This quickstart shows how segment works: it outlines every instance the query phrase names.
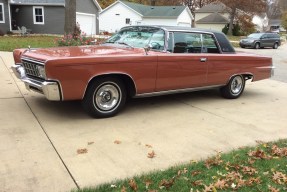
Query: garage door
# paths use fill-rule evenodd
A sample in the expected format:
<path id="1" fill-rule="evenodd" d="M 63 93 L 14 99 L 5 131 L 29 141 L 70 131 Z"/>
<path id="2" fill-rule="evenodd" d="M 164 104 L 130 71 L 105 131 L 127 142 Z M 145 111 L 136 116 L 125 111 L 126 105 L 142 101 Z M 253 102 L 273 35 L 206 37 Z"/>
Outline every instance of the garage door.
<path id="1" fill-rule="evenodd" d="M 81 13 L 77 12 L 76 15 L 76 20 L 79 24 L 82 32 L 86 33 L 88 35 L 92 35 L 96 34 L 96 16 L 95 14 L 91 14 Z"/>

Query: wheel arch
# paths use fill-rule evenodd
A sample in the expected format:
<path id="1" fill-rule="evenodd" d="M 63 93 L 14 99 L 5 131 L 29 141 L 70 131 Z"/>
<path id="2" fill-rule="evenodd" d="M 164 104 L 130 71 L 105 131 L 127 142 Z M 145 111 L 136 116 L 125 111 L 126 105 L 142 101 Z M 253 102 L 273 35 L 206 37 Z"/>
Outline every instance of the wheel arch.
<path id="1" fill-rule="evenodd" d="M 244 72 L 246 73 L 240 73 L 234 74 L 231 76 L 230 77 L 226 83 L 226 86 L 228 84 L 233 77 L 240 75 L 244 78 L 245 81 L 250 79 L 253 80 L 254 76 L 253 74 L 249 72 Z"/>
<path id="2" fill-rule="evenodd" d="M 110 77 L 117 78 L 121 80 L 122 80 L 126 87 L 127 91 L 127 95 L 131 97 L 137 94 L 137 90 L 135 82 L 131 76 L 127 74 L 118 72 L 114 72 L 116 73 L 111 73 L 99 74 L 92 77 L 88 82 L 83 94 L 82 99 L 84 98 L 87 91 L 89 87 L 92 83 L 98 79 L 103 78 Z"/>

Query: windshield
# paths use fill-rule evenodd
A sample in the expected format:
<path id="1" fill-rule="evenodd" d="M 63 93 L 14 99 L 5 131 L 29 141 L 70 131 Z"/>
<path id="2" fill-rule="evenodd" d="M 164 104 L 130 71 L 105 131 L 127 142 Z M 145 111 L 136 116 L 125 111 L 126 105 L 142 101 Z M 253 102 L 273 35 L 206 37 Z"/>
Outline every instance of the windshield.
<path id="1" fill-rule="evenodd" d="M 254 34 L 250 34 L 248 37 L 248 38 L 252 38 L 259 39 L 262 35 L 262 33 L 252 33 Z"/>
<path id="2" fill-rule="evenodd" d="M 133 27 L 128 27 L 123 29 L 119 32 L 106 41 L 106 43 L 121 44 L 127 45 L 132 47 L 143 48 L 149 45 L 153 48 L 151 49 L 160 50 L 164 50 L 165 38 L 165 33 L 162 29 L 151 27 L 146 27 L 137 26 Z"/>

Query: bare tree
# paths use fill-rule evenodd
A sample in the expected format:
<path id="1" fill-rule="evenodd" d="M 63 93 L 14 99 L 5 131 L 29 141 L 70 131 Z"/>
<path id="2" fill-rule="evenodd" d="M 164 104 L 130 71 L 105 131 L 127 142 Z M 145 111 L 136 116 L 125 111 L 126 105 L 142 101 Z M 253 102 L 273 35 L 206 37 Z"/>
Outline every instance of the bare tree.
<path id="1" fill-rule="evenodd" d="M 73 34 L 74 30 L 76 26 L 76 0 L 65 0 L 65 24 L 64 28 L 65 34 Z"/>
<path id="2" fill-rule="evenodd" d="M 257 13 L 265 12 L 266 11 L 267 1 L 265 0 L 219 0 L 228 7 L 226 10 L 230 15 L 230 19 L 229 26 L 228 35 L 232 35 L 233 26 L 234 22 L 238 15 L 243 14 L 253 15 Z"/>

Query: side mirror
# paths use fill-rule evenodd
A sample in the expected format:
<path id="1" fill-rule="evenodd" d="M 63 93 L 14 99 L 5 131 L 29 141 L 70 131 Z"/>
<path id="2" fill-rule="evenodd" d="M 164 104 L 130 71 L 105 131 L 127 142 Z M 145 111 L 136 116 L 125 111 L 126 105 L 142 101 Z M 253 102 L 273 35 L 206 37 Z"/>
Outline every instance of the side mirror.
<path id="1" fill-rule="evenodd" d="M 148 54 L 148 52 L 152 49 L 152 45 L 150 44 L 149 44 L 144 47 L 144 49 L 147 56 Z"/>

